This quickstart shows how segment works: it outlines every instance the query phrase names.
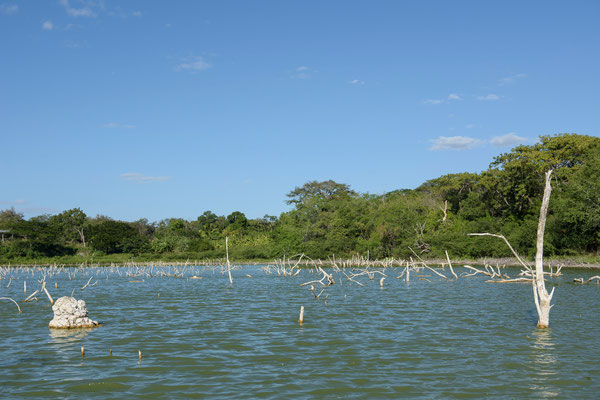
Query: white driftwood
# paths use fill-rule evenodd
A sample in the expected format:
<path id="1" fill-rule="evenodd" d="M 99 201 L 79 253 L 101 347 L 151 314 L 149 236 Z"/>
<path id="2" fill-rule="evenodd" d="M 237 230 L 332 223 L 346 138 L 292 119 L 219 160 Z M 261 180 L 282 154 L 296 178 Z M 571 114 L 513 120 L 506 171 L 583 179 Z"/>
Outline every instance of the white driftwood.
<path id="1" fill-rule="evenodd" d="M 449 251 L 445 250 L 445 254 L 448 262 L 449 268 L 451 272 L 455 278 L 456 279 L 458 279 L 458 277 L 456 273 L 454 271 L 452 267 L 452 265 L 449 257 L 448 252 Z"/>
<path id="2" fill-rule="evenodd" d="M 27 302 L 35 296 L 39 291 L 40 290 L 37 290 L 34 292 L 23 301 Z"/>
<path id="3" fill-rule="evenodd" d="M 19 313 L 22 313 L 21 309 L 20 308 L 20 307 L 16 301 L 11 298 L 7 297 L 0 297 L 0 300 L 9 300 L 11 301 L 17 306 Z"/>
<path id="4" fill-rule="evenodd" d="M 228 237 L 226 237 L 226 253 L 228 272 L 228 276 L 229 278 L 230 284 L 231 286 L 233 282 L 231 272 L 231 267 L 229 259 L 228 248 Z"/>
<path id="5" fill-rule="evenodd" d="M 84 290 L 90 283 L 93 277 L 90 277 L 88 281 L 81 289 L 82 290 Z"/>

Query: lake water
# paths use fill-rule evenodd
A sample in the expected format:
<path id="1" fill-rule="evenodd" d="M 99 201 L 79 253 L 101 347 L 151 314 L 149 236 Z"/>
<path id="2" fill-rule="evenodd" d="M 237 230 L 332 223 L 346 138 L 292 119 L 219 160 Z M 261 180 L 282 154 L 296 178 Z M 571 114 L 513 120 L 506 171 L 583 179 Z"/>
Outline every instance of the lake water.
<path id="1" fill-rule="evenodd" d="M 257 266 L 242 266 L 233 271 L 233 287 L 219 267 L 187 267 L 183 277 L 159 276 L 176 272 L 174 268 L 70 268 L 57 273 L 42 269 L 16 269 L 5 272 L 0 284 L 0 297 L 9 296 L 20 302 L 22 315 L 11 301 L 0 300 L 0 395 L 1 399 L 48 398 L 74 399 L 155 398 L 312 399 L 443 398 L 597 398 L 600 394 L 600 285 L 572 283 L 574 276 L 588 278 L 598 272 L 587 270 L 569 270 L 549 281 L 549 287 L 557 286 L 550 316 L 550 330 L 536 330 L 537 317 L 530 284 L 489 284 L 483 276 L 445 280 L 428 271 L 411 274 L 409 283 L 395 278 L 403 269 L 390 267 L 384 271 L 387 277 L 381 289 L 378 273 L 373 281 L 366 276 L 354 278 L 365 286 L 351 282 L 340 272 L 332 272 L 337 284 L 327 288 L 318 301 L 304 282 L 321 278 L 315 270 L 303 270 L 296 276 L 281 276 Z M 91 318 L 105 325 L 91 330 L 50 330 L 47 326 L 53 315 L 48 298 L 38 295 L 39 302 L 23 303 L 24 298 L 38 288 L 45 271 L 47 285 L 53 298 L 71 294 L 86 301 Z M 300 305 L 305 307 L 304 324 L 298 324 Z M 96 285 L 81 290 L 91 276 Z M 505 269 L 510 276 L 516 275 L 519 269 Z M 23 280 L 27 280 L 28 294 L 23 293 Z M 456 268 L 459 275 L 467 270 Z M 85 357 L 79 352 L 85 346 Z"/>

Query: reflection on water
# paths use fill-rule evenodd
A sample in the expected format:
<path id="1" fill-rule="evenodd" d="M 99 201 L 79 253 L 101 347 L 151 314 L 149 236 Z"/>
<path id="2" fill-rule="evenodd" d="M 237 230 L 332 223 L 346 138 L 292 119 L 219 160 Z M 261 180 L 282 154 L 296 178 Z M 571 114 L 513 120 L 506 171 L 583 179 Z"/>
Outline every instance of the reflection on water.
<path id="1" fill-rule="evenodd" d="M 93 330 L 93 328 L 87 328 L 65 329 L 55 329 L 49 328 L 50 333 L 49 334 L 52 343 L 57 344 L 67 344 L 81 340 L 87 336 L 87 334 Z"/>
<path id="2" fill-rule="evenodd" d="M 53 329 L 49 328 L 49 342 L 52 348 L 56 351 L 56 355 L 61 357 L 62 359 L 67 360 L 78 343 L 82 343 L 84 339 L 93 328 L 63 329 Z"/>
<path id="3" fill-rule="evenodd" d="M 531 344 L 530 349 L 531 353 L 530 357 L 531 359 L 532 381 L 531 389 L 534 390 L 538 398 L 552 398 L 560 395 L 560 388 L 551 385 L 552 377 L 557 374 L 556 366 L 557 360 L 557 356 L 555 350 L 555 344 L 553 338 L 551 329 L 535 329 L 530 336 Z"/>

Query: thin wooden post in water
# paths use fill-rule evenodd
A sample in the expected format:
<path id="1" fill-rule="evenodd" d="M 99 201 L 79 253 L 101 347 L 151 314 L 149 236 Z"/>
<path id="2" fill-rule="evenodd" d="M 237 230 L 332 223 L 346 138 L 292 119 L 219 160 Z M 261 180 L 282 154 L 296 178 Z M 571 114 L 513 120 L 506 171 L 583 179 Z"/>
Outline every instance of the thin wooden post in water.
<path id="1" fill-rule="evenodd" d="M 299 323 L 301 325 L 303 324 L 304 312 L 304 306 L 301 306 L 300 310 Z"/>

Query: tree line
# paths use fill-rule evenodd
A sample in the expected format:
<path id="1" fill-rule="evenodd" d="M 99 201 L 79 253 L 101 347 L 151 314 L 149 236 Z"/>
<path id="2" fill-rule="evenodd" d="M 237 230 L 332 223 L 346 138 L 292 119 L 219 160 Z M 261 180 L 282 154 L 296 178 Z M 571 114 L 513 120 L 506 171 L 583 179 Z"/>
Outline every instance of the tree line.
<path id="1" fill-rule="evenodd" d="M 544 187 L 544 171 L 555 169 L 554 190 L 547 222 L 545 254 L 566 256 L 598 254 L 600 250 L 600 138 L 575 134 L 540 136 L 536 144 L 519 146 L 494 158 L 488 169 L 480 173 L 462 173 L 445 175 L 425 182 L 415 189 L 401 189 L 379 195 L 355 192 L 349 185 L 332 181 L 309 182 L 289 192 L 287 202 L 292 208 L 278 217 L 270 216 L 250 220 L 240 210 L 223 217 L 207 210 L 191 222 L 177 217 L 151 223 L 145 218 L 130 223 L 105 216 L 88 217 L 79 207 L 53 215 L 43 215 L 26 219 L 12 208 L 0 211 L 0 230 L 5 231 L 0 246 L 0 262 L 5 263 L 52 258 L 56 259 L 87 260 L 94 257 L 118 255 L 137 260 L 180 260 L 224 257 L 225 236 L 230 238 L 231 256 L 240 259 L 271 259 L 303 253 L 311 258 L 344 257 L 359 254 L 375 258 L 393 257 L 406 259 L 416 253 L 423 257 L 443 257 L 446 249 L 455 258 L 498 257 L 510 256 L 509 250 L 493 238 L 473 238 L 466 235 L 473 232 L 503 233 L 521 254 L 534 255 L 538 212 Z"/>

